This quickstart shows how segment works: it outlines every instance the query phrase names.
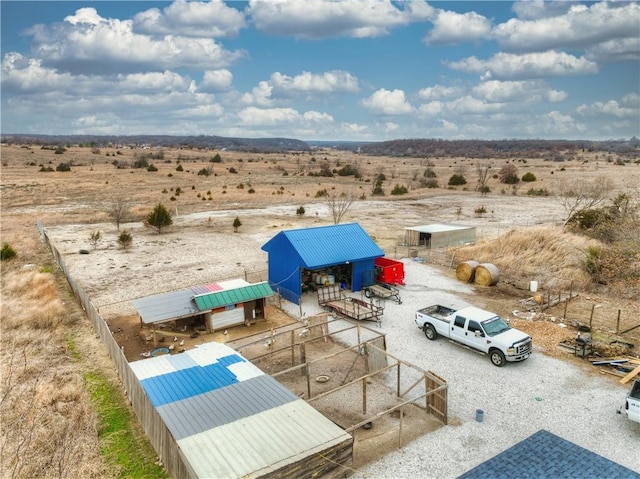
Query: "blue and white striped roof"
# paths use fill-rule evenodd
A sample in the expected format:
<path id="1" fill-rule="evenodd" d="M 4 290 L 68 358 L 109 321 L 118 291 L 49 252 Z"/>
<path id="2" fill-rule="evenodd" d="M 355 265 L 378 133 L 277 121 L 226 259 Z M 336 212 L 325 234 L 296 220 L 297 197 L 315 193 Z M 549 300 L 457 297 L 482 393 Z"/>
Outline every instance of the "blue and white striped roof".
<path id="1" fill-rule="evenodd" d="M 143 388 L 177 442 L 190 468 L 197 477 L 258 477 L 350 439 L 348 434 L 278 382 L 224 344 L 212 342 L 181 354 L 160 356 L 130 363 Z"/>

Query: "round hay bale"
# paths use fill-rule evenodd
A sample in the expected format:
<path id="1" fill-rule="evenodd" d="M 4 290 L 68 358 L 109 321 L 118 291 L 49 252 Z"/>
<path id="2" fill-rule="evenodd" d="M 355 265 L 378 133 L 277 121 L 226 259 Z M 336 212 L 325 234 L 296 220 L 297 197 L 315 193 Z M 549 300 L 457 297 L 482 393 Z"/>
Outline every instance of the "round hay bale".
<path id="1" fill-rule="evenodd" d="M 494 265 L 490 263 L 482 263 L 476 268 L 475 272 L 475 276 L 474 283 L 483 286 L 492 286 L 498 283 L 499 279 L 499 273 L 498 268 Z"/>
<path id="2" fill-rule="evenodd" d="M 477 261 L 470 260 L 459 263 L 456 269 L 456 276 L 458 280 L 465 282 L 473 282 L 474 280 L 476 268 L 480 265 Z"/>

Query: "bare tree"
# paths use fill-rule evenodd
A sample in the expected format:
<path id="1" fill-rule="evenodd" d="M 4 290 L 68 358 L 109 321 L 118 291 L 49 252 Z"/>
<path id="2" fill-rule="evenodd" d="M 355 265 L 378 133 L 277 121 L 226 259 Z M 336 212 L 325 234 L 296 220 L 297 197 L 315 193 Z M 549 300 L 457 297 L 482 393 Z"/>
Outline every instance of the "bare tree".
<path id="1" fill-rule="evenodd" d="M 564 222 L 564 227 L 577 211 L 595 207 L 601 204 L 607 200 L 609 191 L 613 188 L 613 183 L 611 179 L 602 176 L 598 177 L 591 181 L 576 176 L 572 178 L 559 180 L 555 183 L 556 197 L 558 201 L 566 211 L 567 215 Z"/>
<path id="2" fill-rule="evenodd" d="M 342 219 L 352 204 L 354 200 L 354 198 L 351 192 L 344 192 L 339 195 L 330 195 L 326 201 L 332 216 L 334 224 L 339 224 Z"/>
<path id="3" fill-rule="evenodd" d="M 109 213 L 111 217 L 115 223 L 119 232 L 120 225 L 125 219 L 128 213 L 129 205 L 126 200 L 122 197 L 114 197 L 111 201 L 109 205 Z"/>
<path id="4" fill-rule="evenodd" d="M 482 162 L 476 163 L 476 171 L 478 175 L 478 186 L 482 196 L 486 196 L 489 189 L 487 186 L 488 181 L 490 177 L 491 165 Z"/>

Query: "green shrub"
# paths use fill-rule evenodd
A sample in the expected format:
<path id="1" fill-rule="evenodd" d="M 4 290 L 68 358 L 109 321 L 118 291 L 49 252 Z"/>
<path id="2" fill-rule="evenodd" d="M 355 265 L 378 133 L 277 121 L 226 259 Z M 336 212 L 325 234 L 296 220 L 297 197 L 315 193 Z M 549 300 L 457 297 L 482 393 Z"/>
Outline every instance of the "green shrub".
<path id="1" fill-rule="evenodd" d="M 209 176 L 212 174 L 213 170 L 211 167 L 205 167 L 207 168 L 202 168 L 202 169 L 198 171 L 197 175 L 208 177 Z"/>
<path id="2" fill-rule="evenodd" d="M 250 188 L 248 191 L 249 194 L 251 194 L 255 193 L 255 189 L 254 188 Z"/>
<path id="3" fill-rule="evenodd" d="M 529 172 L 526 172 L 522 177 L 522 181 L 527 182 L 531 182 L 536 181 L 537 178 L 536 177 L 533 173 Z"/>
<path id="4" fill-rule="evenodd" d="M 56 167 L 56 171 L 62 172 L 66 172 L 71 171 L 71 167 L 69 163 L 61 163 Z"/>
<path id="5" fill-rule="evenodd" d="M 401 195 L 406 194 L 408 193 L 408 189 L 403 185 L 396 184 L 392 190 L 391 193 L 391 195 Z"/>
<path id="6" fill-rule="evenodd" d="M 118 237 L 118 243 L 120 247 L 126 250 L 130 248 L 132 245 L 133 238 L 132 237 L 128 230 L 123 230 Z"/>
<path id="7" fill-rule="evenodd" d="M 360 178 L 361 174 L 358 169 L 351 165 L 352 164 L 348 164 L 338 170 L 336 170 L 336 173 L 340 176 L 353 176 L 356 178 Z"/>
<path id="8" fill-rule="evenodd" d="M 10 260 L 17 256 L 17 254 L 10 244 L 6 243 L 5 243 L 0 251 L 0 260 L 4 261 L 6 260 Z"/>
<path id="9" fill-rule="evenodd" d="M 237 232 L 240 227 L 241 225 L 242 227 L 242 223 L 238 216 L 234 220 L 232 225 L 234 229 L 234 232 Z"/>
<path id="10" fill-rule="evenodd" d="M 296 211 L 296 214 L 299 216 L 303 216 L 305 214 L 305 210 L 304 206 L 300 206 Z"/>
<path id="11" fill-rule="evenodd" d="M 157 172 L 158 170 L 159 169 L 152 164 L 147 167 L 147 171 L 152 172 Z"/>
<path id="12" fill-rule="evenodd" d="M 427 168 L 424 173 L 423 176 L 426 178 L 436 178 L 437 176 L 434 170 L 430 168 Z"/>
<path id="13" fill-rule="evenodd" d="M 425 187 L 433 189 L 434 188 L 439 188 L 439 185 L 437 180 L 433 179 L 428 179 L 424 184 Z"/>
<path id="14" fill-rule="evenodd" d="M 511 185 L 519 183 L 520 180 L 516 174 L 508 174 L 510 175 L 506 175 L 503 179 L 502 182 L 506 184 L 511 184 Z"/>
<path id="15" fill-rule="evenodd" d="M 230 167 L 228 170 L 228 172 L 232 174 L 236 174 L 238 173 L 236 169 L 234 167 Z"/>
<path id="16" fill-rule="evenodd" d="M 322 189 L 324 190 L 318 190 L 316 193 L 315 197 L 317 198 L 328 197 L 329 195 L 326 189 Z"/>
<path id="17" fill-rule="evenodd" d="M 42 165 L 39 170 L 39 172 L 52 172 L 55 170 L 51 167 L 46 167 L 43 165 Z"/>
<path id="18" fill-rule="evenodd" d="M 465 185 L 467 182 L 464 176 L 462 175 L 455 174 L 450 177 L 448 184 L 450 186 L 454 186 Z"/>
<path id="19" fill-rule="evenodd" d="M 176 171 L 180 172 L 184 171 L 184 170 L 181 164 L 180 164 L 176 167 Z"/>
<path id="20" fill-rule="evenodd" d="M 215 163 L 221 163 L 222 161 L 221 155 L 217 154 L 212 158 L 211 158 L 210 162 Z"/>
<path id="21" fill-rule="evenodd" d="M 543 196 L 545 197 L 550 195 L 550 193 L 545 189 L 532 189 L 534 188 L 527 190 L 527 195 L 534 196 Z"/>
<path id="22" fill-rule="evenodd" d="M 146 158 L 142 157 L 144 158 L 138 158 L 133 162 L 132 167 L 133 168 L 148 168 L 149 164 Z"/>

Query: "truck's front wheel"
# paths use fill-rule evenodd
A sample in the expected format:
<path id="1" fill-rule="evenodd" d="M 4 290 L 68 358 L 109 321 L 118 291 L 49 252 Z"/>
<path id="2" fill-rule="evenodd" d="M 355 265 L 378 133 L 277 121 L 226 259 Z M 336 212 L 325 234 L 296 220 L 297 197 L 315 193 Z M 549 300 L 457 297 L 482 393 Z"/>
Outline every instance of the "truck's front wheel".
<path id="1" fill-rule="evenodd" d="M 435 329 L 431 324 L 425 324 L 424 327 L 424 332 L 426 337 L 430 340 L 434 340 L 437 338 L 438 334 Z"/>
<path id="2" fill-rule="evenodd" d="M 500 367 L 504 366 L 505 362 L 505 357 L 503 353 L 499 350 L 498 349 L 494 349 L 489 352 L 491 362 L 495 365 L 495 366 Z"/>

